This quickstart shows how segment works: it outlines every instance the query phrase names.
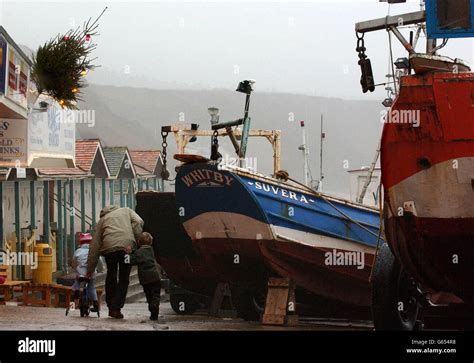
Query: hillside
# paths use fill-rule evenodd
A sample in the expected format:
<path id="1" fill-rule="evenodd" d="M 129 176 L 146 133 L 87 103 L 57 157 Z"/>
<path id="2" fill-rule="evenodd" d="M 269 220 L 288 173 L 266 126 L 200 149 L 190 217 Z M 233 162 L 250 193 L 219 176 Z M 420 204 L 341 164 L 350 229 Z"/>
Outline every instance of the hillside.
<path id="1" fill-rule="evenodd" d="M 324 143 L 324 156 L 325 190 L 344 194 L 348 191 L 349 180 L 344 164 L 347 159 L 349 169 L 359 168 L 364 165 L 369 165 L 374 154 L 381 131 L 380 114 L 382 107 L 379 102 L 369 101 L 357 101 L 289 94 L 259 93 L 258 88 L 252 97 L 250 112 L 253 128 L 282 129 L 282 167 L 299 180 L 303 180 L 303 162 L 301 153 L 298 149 L 302 141 L 299 120 L 305 120 L 311 157 L 311 167 L 315 180 L 319 175 L 319 142 L 320 114 L 324 114 L 324 131 L 326 135 Z M 106 145 L 126 145 L 130 148 L 161 148 L 160 126 L 181 122 L 190 123 L 198 123 L 202 129 L 208 128 L 209 122 L 208 107 L 213 106 L 221 108 L 221 121 L 242 118 L 244 102 L 244 95 L 228 90 L 155 90 L 139 88 L 91 85 L 85 89 L 84 100 L 80 105 L 81 109 L 95 110 L 96 123 L 93 128 L 86 125 L 78 125 L 78 138 L 100 137 Z M 252 139 L 248 149 L 249 157 L 256 157 L 259 172 L 267 173 L 271 172 L 272 154 L 268 141 Z M 200 140 L 189 148 L 209 156 L 209 140 Z M 227 139 L 221 143 L 225 151 L 232 155 L 233 150 Z M 176 149 L 171 138 L 171 156 Z"/>

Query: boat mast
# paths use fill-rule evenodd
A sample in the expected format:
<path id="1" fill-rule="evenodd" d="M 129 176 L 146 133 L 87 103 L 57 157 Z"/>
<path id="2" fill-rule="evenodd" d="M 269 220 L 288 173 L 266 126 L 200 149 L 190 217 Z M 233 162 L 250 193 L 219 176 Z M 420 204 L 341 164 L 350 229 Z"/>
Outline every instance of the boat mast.
<path id="1" fill-rule="evenodd" d="M 324 177 L 323 172 L 323 141 L 325 137 L 325 133 L 323 131 L 323 114 L 321 114 L 320 129 L 320 177 L 318 187 L 318 191 L 321 192 L 322 192 L 322 186 Z"/>
<path id="2" fill-rule="evenodd" d="M 302 130 L 302 144 L 299 148 L 300 151 L 301 149 L 303 153 L 304 169 L 304 183 L 306 186 L 311 188 L 310 184 L 312 179 L 309 171 L 309 150 L 307 146 L 306 137 L 305 125 L 305 121 L 300 121 L 300 125 Z"/>

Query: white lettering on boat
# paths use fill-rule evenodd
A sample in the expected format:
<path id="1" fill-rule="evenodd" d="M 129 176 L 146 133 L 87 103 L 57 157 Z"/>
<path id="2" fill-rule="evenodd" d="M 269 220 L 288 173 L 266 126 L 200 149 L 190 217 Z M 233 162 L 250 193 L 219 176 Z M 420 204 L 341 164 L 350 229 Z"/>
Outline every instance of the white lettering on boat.
<path id="1" fill-rule="evenodd" d="M 231 177 L 223 173 L 207 169 L 196 169 L 181 177 L 182 182 L 189 188 L 195 184 L 202 186 L 230 186 L 234 179 Z"/>
<path id="2" fill-rule="evenodd" d="M 307 199 L 303 194 L 297 195 L 297 193 L 272 185 L 269 185 L 265 183 L 259 182 L 258 181 L 254 183 L 248 182 L 249 185 L 255 185 L 256 190 L 262 190 L 266 192 L 271 192 L 275 195 L 278 195 L 284 198 L 290 199 L 302 202 L 309 204 L 308 200 Z M 311 202 L 315 202 L 312 199 Z"/>

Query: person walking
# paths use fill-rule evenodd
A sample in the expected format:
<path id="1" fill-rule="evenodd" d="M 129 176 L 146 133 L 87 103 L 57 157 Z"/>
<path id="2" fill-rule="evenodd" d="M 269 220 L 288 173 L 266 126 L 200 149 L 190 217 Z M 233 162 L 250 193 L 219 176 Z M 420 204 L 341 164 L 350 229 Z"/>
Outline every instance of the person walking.
<path id="1" fill-rule="evenodd" d="M 88 262 L 88 275 L 92 276 L 101 255 L 105 257 L 107 269 L 105 292 L 106 303 L 109 310 L 109 316 L 115 318 L 122 319 L 124 315 L 120 312 L 124 305 L 128 289 L 131 266 L 125 251 L 128 247 L 135 249 L 137 240 L 141 235 L 144 222 L 134 211 L 128 208 L 122 208 L 115 206 L 107 206 L 100 213 L 100 219 L 96 226 L 96 232 L 90 247 Z"/>
<path id="2" fill-rule="evenodd" d="M 139 281 L 143 288 L 146 298 L 150 314 L 150 320 L 154 321 L 158 321 L 160 303 L 161 283 L 160 267 L 156 261 L 154 251 L 152 246 L 153 238 L 150 233 L 144 232 L 137 241 L 138 245 L 138 249 L 133 252 L 131 246 L 124 251 L 130 255 L 130 265 L 138 265 L 138 273 Z"/>

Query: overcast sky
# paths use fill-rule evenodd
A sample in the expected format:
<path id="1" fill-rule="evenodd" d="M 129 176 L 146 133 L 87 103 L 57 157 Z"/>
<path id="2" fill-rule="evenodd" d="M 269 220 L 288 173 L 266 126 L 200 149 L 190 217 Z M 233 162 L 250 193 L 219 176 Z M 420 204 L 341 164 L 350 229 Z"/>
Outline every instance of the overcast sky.
<path id="1" fill-rule="evenodd" d="M 383 86 L 373 96 L 362 95 L 359 84 L 354 23 L 387 15 L 388 5 L 374 0 L 282 1 L 278 2 L 260 1 L 186 1 L 69 1 L 65 2 L 0 0 L 0 22 L 17 43 L 24 44 L 34 49 L 56 34 L 81 24 L 90 17 L 94 18 L 108 5 L 108 9 L 100 22 L 100 36 L 93 40 L 99 45 L 95 54 L 101 67 L 88 76 L 90 82 L 106 84 L 140 86 L 160 88 L 235 88 L 239 80 L 249 78 L 257 79 L 257 90 L 299 93 L 348 98 L 384 98 Z M 383 82 L 388 69 L 388 52 L 387 33 L 383 31 L 366 35 L 367 54 L 373 61 L 376 82 Z M 473 40 L 451 40 L 442 53 L 474 63 Z M 390 14 L 419 10 L 419 0 L 414 0 L 406 4 L 391 5 Z M 397 42 L 395 49 L 396 56 L 405 54 Z"/>

